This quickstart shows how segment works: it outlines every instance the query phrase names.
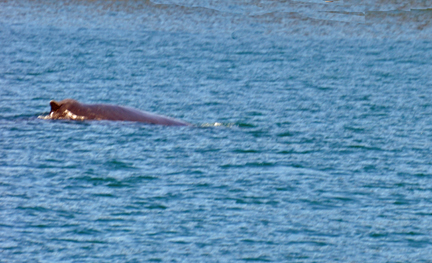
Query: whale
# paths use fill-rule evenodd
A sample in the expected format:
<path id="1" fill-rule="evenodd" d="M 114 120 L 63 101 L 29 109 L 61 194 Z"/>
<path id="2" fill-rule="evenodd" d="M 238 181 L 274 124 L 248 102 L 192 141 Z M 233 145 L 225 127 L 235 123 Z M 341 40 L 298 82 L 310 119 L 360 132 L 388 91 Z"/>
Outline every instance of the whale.
<path id="1" fill-rule="evenodd" d="M 97 120 L 122 121 L 137 122 L 160 125 L 173 126 L 191 126 L 191 124 L 183 121 L 149 112 L 143 111 L 128 107 L 106 104 L 87 104 L 81 103 L 73 99 L 65 99 L 60 101 L 50 100 L 51 111 L 47 119 L 59 120 L 74 120 L 78 121 Z"/>

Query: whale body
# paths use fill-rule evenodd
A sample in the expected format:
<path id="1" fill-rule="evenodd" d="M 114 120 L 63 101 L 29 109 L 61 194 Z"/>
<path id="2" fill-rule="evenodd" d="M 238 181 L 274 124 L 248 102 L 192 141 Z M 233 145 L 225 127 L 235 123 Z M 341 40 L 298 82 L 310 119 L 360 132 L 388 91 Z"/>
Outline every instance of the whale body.
<path id="1" fill-rule="evenodd" d="M 160 115 L 127 107 L 104 104 L 84 104 L 72 99 L 65 99 L 58 102 L 54 100 L 50 101 L 51 111 L 47 119 L 55 119 L 78 120 L 82 121 L 87 120 L 99 120 L 122 121 L 140 122 L 149 124 L 153 124 L 173 126 L 188 126 L 192 124 L 183 121 Z"/>

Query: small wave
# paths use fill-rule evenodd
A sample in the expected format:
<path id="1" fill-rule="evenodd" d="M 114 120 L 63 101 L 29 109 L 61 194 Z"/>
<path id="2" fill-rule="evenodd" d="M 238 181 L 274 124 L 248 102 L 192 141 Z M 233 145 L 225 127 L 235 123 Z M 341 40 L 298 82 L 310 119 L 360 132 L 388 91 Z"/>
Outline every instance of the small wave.
<path id="1" fill-rule="evenodd" d="M 203 128 L 210 127 L 225 127 L 229 128 L 235 126 L 235 124 L 233 123 L 222 123 L 216 122 L 214 123 L 209 123 L 201 124 L 200 127 L 205 127 Z"/>
<path id="2" fill-rule="evenodd" d="M 49 116 L 51 115 L 47 115 L 43 116 L 45 115 L 41 115 L 36 118 L 38 119 L 42 119 L 46 120 L 49 119 L 53 119 Z"/>
<path id="3" fill-rule="evenodd" d="M 31 120 L 40 119 L 40 117 L 44 117 L 37 114 L 21 114 L 19 115 L 1 116 L 0 119 L 0 121 L 12 122 L 23 121 L 27 121 Z"/>

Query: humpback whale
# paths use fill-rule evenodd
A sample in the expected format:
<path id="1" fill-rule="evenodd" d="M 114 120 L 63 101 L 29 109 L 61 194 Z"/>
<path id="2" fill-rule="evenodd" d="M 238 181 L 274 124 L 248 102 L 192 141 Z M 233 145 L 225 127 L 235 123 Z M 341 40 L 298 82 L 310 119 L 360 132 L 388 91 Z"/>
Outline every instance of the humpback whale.
<path id="1" fill-rule="evenodd" d="M 180 120 L 156 114 L 127 107 L 105 104 L 84 104 L 72 99 L 65 99 L 58 102 L 54 100 L 50 101 L 51 111 L 47 119 L 55 119 L 78 120 L 82 121 L 87 120 L 100 120 L 123 121 L 140 122 L 149 124 L 153 124 L 173 126 L 188 126 L 192 124 Z"/>

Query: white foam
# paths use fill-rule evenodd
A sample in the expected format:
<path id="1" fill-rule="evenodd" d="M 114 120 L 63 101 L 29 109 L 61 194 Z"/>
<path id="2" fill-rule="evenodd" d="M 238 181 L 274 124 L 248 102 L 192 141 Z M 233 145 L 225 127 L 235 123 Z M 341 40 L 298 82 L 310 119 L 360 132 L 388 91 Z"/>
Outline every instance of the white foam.
<path id="1" fill-rule="evenodd" d="M 38 119 L 46 119 L 44 120 L 51 119 L 58 119 L 75 120 L 80 120 L 82 121 L 88 119 L 84 116 L 80 116 L 73 113 L 68 110 L 65 110 L 65 115 L 62 117 L 55 118 L 53 117 L 53 113 L 50 113 L 50 115 L 44 116 L 38 116 Z"/>
<path id="2" fill-rule="evenodd" d="M 73 113 L 68 110 L 65 110 L 66 115 L 65 115 L 64 119 L 80 120 L 85 120 L 86 118 L 87 117 L 77 115 Z"/>

